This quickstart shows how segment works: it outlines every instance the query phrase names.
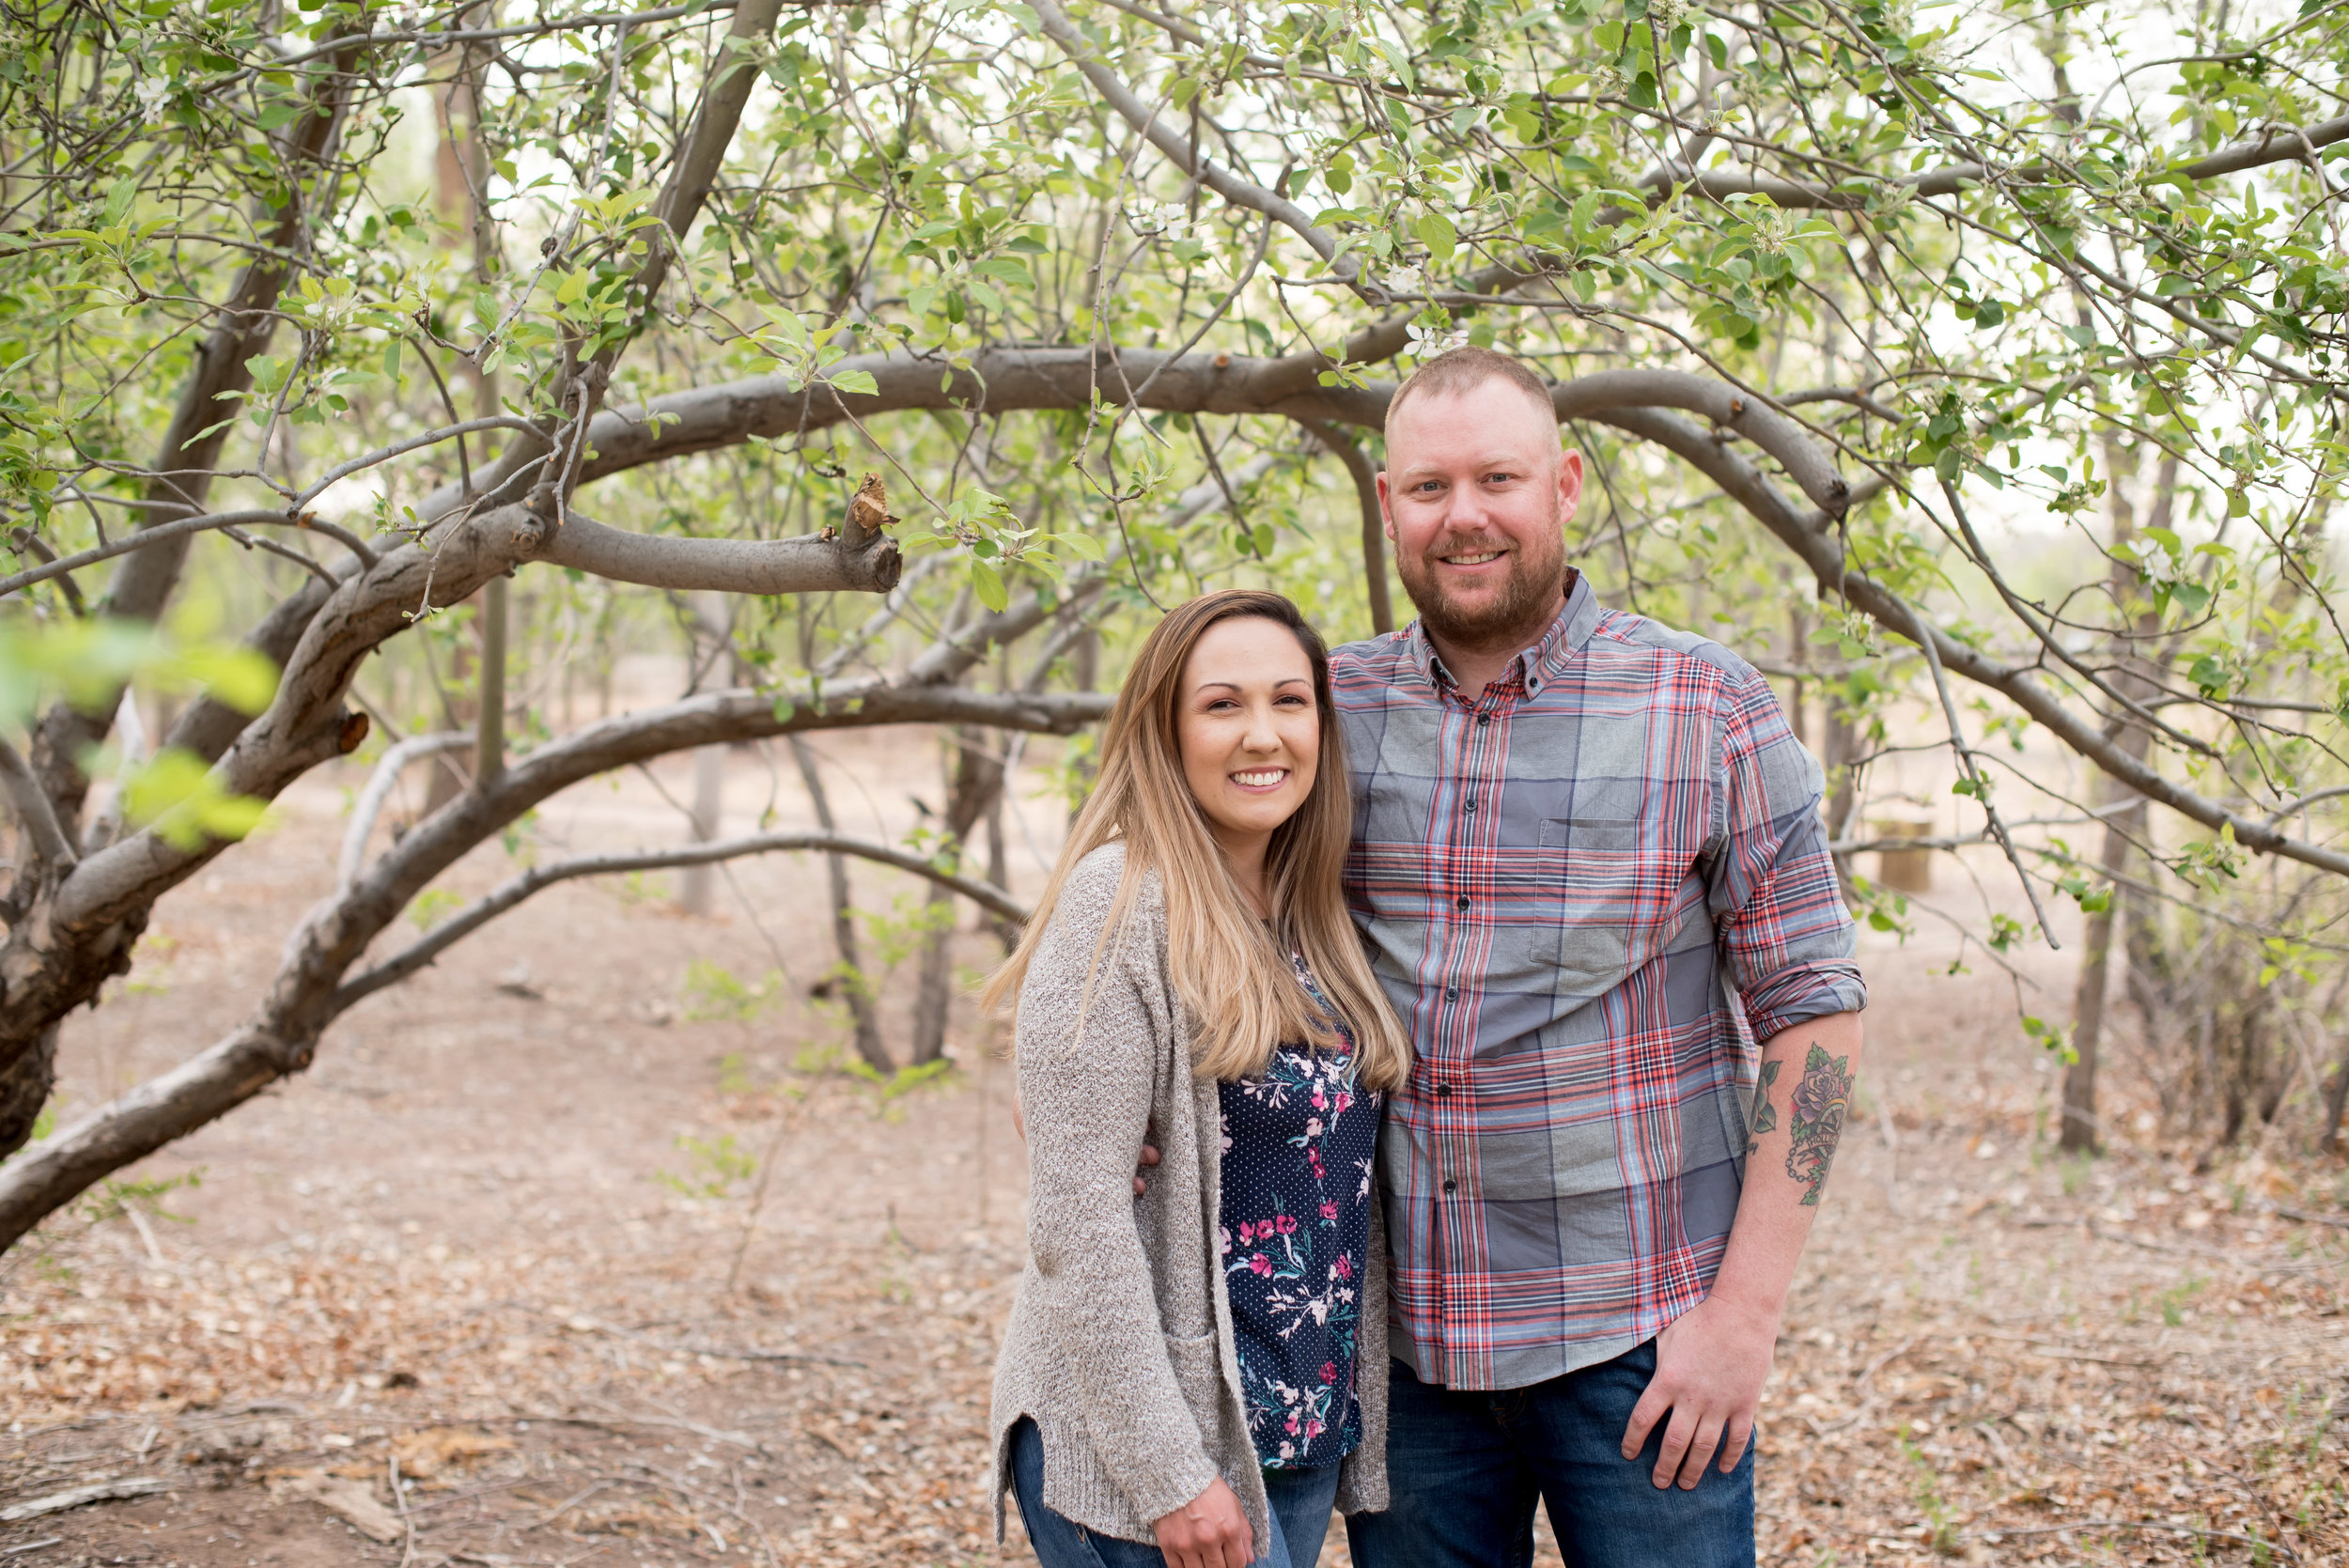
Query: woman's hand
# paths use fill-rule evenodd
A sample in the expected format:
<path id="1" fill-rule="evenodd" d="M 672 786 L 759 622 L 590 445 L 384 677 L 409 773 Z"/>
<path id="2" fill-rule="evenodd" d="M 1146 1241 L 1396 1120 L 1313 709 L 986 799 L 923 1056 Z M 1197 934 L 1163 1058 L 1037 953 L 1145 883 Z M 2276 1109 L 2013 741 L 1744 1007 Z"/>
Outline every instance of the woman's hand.
<path id="1" fill-rule="evenodd" d="M 1252 1528 L 1237 1498 L 1221 1477 L 1190 1504 L 1157 1520 L 1154 1527 L 1159 1548 L 1170 1568 L 1247 1568 L 1255 1559 Z"/>

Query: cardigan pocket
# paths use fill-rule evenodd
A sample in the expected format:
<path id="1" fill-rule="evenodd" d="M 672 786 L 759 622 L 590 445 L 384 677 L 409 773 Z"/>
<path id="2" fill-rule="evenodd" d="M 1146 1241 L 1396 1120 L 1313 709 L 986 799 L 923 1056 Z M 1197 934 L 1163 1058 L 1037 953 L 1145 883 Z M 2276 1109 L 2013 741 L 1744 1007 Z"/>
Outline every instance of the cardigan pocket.
<path id="1" fill-rule="evenodd" d="M 1161 1335 L 1177 1385 L 1199 1425 L 1204 1437 L 1212 1445 L 1220 1423 L 1221 1370 L 1219 1336 L 1212 1332 L 1195 1336 Z"/>

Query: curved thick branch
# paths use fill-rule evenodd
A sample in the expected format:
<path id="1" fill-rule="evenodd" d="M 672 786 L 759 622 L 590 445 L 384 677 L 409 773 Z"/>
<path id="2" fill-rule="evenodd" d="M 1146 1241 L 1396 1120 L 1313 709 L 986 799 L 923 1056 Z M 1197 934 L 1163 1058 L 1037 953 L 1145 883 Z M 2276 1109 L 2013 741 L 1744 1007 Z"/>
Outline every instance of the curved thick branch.
<path id="1" fill-rule="evenodd" d="M 1898 595 L 1850 566 L 1830 518 L 1798 512 L 1755 466 L 1691 423 L 1658 409 L 1595 411 L 1591 418 L 1666 446 L 1704 473 L 1801 558 L 1826 593 L 1843 598 L 1893 634 L 1913 642 L 1922 629 L 1944 668 L 1999 692 L 2072 750 L 2128 786 L 2215 831 L 2232 831 L 2236 843 L 2338 875 L 2349 876 L 2349 854 L 2286 835 L 2267 822 L 2242 815 L 2165 776 L 2129 753 L 2093 720 L 2073 711 L 2027 670 L 2009 665 L 1934 627 Z"/>
<path id="2" fill-rule="evenodd" d="M 581 857 L 535 868 L 511 879 L 436 925 L 430 933 L 391 958 L 352 978 L 335 991 L 332 1006 L 338 1015 L 361 1000 L 420 970 L 459 941 L 546 888 L 574 878 L 709 864 L 761 854 L 801 850 L 856 856 L 904 870 L 956 892 L 1007 921 L 1024 924 L 1031 910 L 990 884 L 942 869 L 923 857 L 891 846 L 825 831 L 756 835 L 677 848 Z"/>
<path id="3" fill-rule="evenodd" d="M 534 559 L 610 580 L 679 591 L 711 590 L 766 596 L 823 591 L 889 592 L 899 580 L 903 562 L 894 542 L 880 536 L 861 551 L 833 536 L 811 536 L 779 540 L 734 539 L 634 534 L 593 521 L 573 509 Z"/>
<path id="4" fill-rule="evenodd" d="M 1143 408 L 1190 413 L 1273 415 L 1380 428 L 1395 383 L 1323 387 L 1318 378 L 1329 363 L 1318 354 L 1265 359 L 1221 354 L 1175 357 L 1165 351 L 1055 347 L 984 349 L 963 369 L 903 352 L 852 357 L 834 366 L 833 375 L 858 370 L 873 376 L 876 392 L 842 394 L 830 386 L 801 387 L 779 376 L 754 378 L 659 397 L 639 410 L 606 410 L 591 427 L 589 441 L 598 455 L 582 465 L 583 478 L 593 480 L 650 463 L 759 439 L 779 439 L 905 410 L 1084 410 L 1097 390 L 1104 400 L 1127 404 L 1146 385 Z M 1588 417 L 1609 407 L 1661 406 L 1697 412 L 1751 441 L 1780 462 L 1818 506 L 1839 510 L 1848 494 L 1827 452 L 1794 421 L 1728 385 L 1693 373 L 1623 369 L 1554 383 L 1553 398 L 1562 418 Z"/>
<path id="5" fill-rule="evenodd" d="M 336 1014 L 340 979 L 367 945 L 432 878 L 522 813 L 570 783 L 673 751 L 801 731 L 897 722 L 976 723 L 1066 735 L 1106 715 L 1112 698 L 1105 694 L 980 693 L 954 687 L 901 688 L 867 680 L 832 689 L 820 699 L 798 704 L 748 691 L 711 693 L 646 713 L 619 716 L 538 749 L 484 788 L 469 792 L 416 826 L 340 894 L 324 902 L 304 920 L 254 1018 L 197 1056 L 97 1110 L 75 1125 L 0 1163 L 0 1250 L 98 1179 L 205 1125 L 309 1063 L 321 1032 Z M 835 852 L 856 852 L 853 840 L 841 840 Z M 833 847 L 812 834 L 809 848 Z"/>

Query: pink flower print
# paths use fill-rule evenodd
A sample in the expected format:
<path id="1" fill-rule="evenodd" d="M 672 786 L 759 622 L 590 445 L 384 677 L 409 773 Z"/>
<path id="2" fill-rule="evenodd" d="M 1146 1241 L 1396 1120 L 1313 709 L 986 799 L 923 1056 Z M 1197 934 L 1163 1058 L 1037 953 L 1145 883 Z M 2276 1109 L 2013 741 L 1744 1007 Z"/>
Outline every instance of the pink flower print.
<path id="1" fill-rule="evenodd" d="M 1298 1434 L 1299 1427 L 1299 1416 L 1293 1411 L 1287 1418 L 1285 1423 L 1285 1431 L 1293 1436 Z"/>
<path id="2" fill-rule="evenodd" d="M 1268 1276 L 1272 1270 L 1272 1265 L 1268 1257 L 1261 1253 L 1256 1253 L 1250 1258 L 1249 1265 L 1252 1271 L 1259 1276 Z"/>
<path id="3" fill-rule="evenodd" d="M 1333 1362 L 1325 1362 L 1320 1370 L 1320 1379 L 1325 1384 L 1334 1383 L 1336 1376 L 1336 1369 Z"/>
<path id="4" fill-rule="evenodd" d="M 1254 1238 L 1254 1229 L 1252 1223 L 1244 1222 L 1238 1228 L 1237 1238 L 1240 1244 L 1245 1245 L 1251 1243 Z"/>
<path id="5" fill-rule="evenodd" d="M 1340 1280 L 1350 1280 L 1353 1276 L 1353 1267 L 1348 1255 L 1341 1252 L 1333 1265 L 1333 1269 Z"/>
<path id="6" fill-rule="evenodd" d="M 1297 1228 L 1297 1221 L 1294 1216 L 1284 1214 L 1278 1217 L 1275 1222 L 1279 1234 L 1285 1235 L 1293 1234 Z"/>
<path id="7" fill-rule="evenodd" d="M 1304 1435 L 1309 1442 L 1317 1437 L 1327 1429 L 1325 1423 L 1316 1419 L 1311 1419 L 1306 1421 Z"/>
<path id="8" fill-rule="evenodd" d="M 1322 1110 L 1327 1108 L 1327 1096 L 1323 1088 L 1316 1084 L 1311 1098 L 1311 1103 L 1315 1110 Z"/>
<path id="9" fill-rule="evenodd" d="M 1233 1244 L 1233 1237 L 1228 1228 L 1219 1227 L 1220 1254 L 1228 1255 L 1232 1250 Z"/>
<path id="10" fill-rule="evenodd" d="M 1334 1201 L 1324 1201 L 1319 1207 L 1322 1219 L 1327 1221 L 1334 1222 L 1337 1217 L 1338 1206 Z"/>

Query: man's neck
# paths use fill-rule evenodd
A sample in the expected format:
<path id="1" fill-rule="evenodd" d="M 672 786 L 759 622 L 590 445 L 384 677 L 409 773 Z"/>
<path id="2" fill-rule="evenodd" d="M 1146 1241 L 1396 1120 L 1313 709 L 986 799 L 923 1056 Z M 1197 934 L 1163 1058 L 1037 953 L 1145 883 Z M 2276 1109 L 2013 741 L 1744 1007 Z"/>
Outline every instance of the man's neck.
<path id="1" fill-rule="evenodd" d="M 1472 700 L 1480 698 L 1487 686 L 1501 677 L 1517 656 L 1540 643 L 1563 611 L 1566 595 L 1562 591 L 1547 613 L 1529 628 L 1521 628 L 1497 638 L 1465 644 L 1428 631 L 1429 642 L 1461 692 Z"/>

